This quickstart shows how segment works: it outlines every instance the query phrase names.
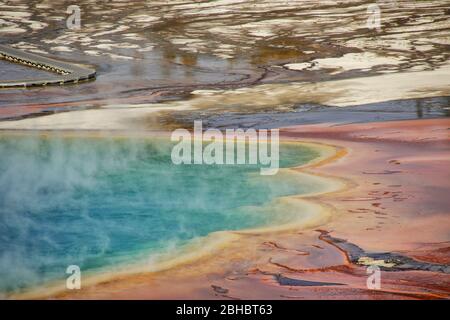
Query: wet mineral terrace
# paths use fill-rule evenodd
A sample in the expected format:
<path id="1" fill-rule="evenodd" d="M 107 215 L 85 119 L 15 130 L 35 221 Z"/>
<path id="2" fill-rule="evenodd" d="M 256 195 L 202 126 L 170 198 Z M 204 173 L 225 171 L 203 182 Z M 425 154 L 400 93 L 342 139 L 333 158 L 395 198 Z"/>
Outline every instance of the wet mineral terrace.
<path id="1" fill-rule="evenodd" d="M 68 61 L 92 65 L 98 70 L 97 81 L 74 86 L 31 89 L 2 90 L 0 94 L 0 118 L 15 118 L 63 109 L 98 107 L 118 103 L 144 103 L 185 97 L 194 89 L 227 89 L 265 83 L 299 81 L 322 81 L 404 71 L 425 71 L 437 68 L 448 60 L 450 37 L 448 1 L 379 1 L 382 27 L 380 31 L 367 28 L 368 6 L 374 1 L 258 1 L 230 0 L 208 1 L 119 1 L 101 2 L 89 0 L 77 1 L 81 11 L 81 29 L 68 29 L 66 23 L 69 15 L 66 11 L 71 1 L 50 1 L 20 0 L 12 2 L 1 0 L 0 5 L 0 43 L 28 51 Z M 15 69 L 7 69 L 2 62 L 3 77 L 11 75 L 18 76 Z M 3 107 L 21 106 L 15 111 L 2 111 Z"/>

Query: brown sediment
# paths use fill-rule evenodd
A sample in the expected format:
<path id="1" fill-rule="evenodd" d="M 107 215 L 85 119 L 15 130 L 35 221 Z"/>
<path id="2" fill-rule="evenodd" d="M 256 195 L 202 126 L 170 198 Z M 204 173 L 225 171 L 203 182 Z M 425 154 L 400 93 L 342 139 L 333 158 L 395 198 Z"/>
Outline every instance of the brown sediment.
<path id="1" fill-rule="evenodd" d="M 271 232 L 240 232 L 218 251 L 158 272 L 143 272 L 132 275 L 119 275 L 76 292 L 68 291 L 39 297 L 63 299 L 95 298 L 116 299 L 283 299 L 435 299 L 450 298 L 449 237 L 450 219 L 449 215 L 450 201 L 448 197 L 450 149 L 449 137 L 450 119 L 444 119 L 397 121 L 336 126 L 329 124 L 299 126 L 281 129 L 282 138 L 338 145 L 348 150 L 346 156 L 315 163 L 307 172 L 325 176 L 341 176 L 353 181 L 352 185 L 337 192 L 311 196 L 308 200 L 320 203 L 334 216 L 317 228 L 275 230 Z M 381 290 L 368 290 L 366 267 L 372 263 L 381 267 Z"/>

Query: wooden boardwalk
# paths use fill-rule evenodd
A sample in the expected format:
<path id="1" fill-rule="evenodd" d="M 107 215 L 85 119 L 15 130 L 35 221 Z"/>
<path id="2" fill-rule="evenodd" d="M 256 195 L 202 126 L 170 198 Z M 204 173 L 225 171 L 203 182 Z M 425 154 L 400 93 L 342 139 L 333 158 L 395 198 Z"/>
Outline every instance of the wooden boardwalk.
<path id="1" fill-rule="evenodd" d="M 0 88 L 23 87 L 27 87 L 53 85 L 58 85 L 73 84 L 84 81 L 95 79 L 96 75 L 95 69 L 88 67 L 60 61 L 15 49 L 4 45 L 0 45 L 0 59 L 39 69 L 48 72 L 48 78 L 42 79 L 32 79 L 0 80 Z"/>

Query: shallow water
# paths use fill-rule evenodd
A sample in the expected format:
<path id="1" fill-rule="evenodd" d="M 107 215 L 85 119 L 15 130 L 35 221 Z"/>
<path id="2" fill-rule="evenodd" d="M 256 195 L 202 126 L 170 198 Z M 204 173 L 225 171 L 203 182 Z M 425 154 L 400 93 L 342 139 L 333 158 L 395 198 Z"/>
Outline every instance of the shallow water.
<path id="1" fill-rule="evenodd" d="M 276 223 L 278 215 L 262 210 L 248 209 L 247 205 L 261 207 L 277 197 L 314 191 L 315 185 L 306 185 L 297 179 L 277 176 L 259 176 L 259 166 L 239 165 L 219 166 L 197 165 L 173 165 L 170 158 L 171 144 L 161 138 L 149 139 L 4 136 L 0 140 L 0 291 L 9 291 L 37 285 L 50 280 L 63 280 L 68 276 L 64 273 L 69 265 L 79 265 L 82 271 L 98 271 L 106 267 L 132 262 L 138 259 L 151 259 L 153 255 L 177 248 L 192 239 L 206 235 L 214 231 L 243 229 Z M 281 167 L 302 164 L 318 156 L 318 151 L 296 144 L 281 144 L 280 149 Z"/>
<path id="2" fill-rule="evenodd" d="M 137 104 L 185 97 L 191 90 L 240 87 L 261 83 L 303 81 L 312 82 L 370 75 L 396 71 L 434 69 L 449 60 L 448 45 L 449 32 L 446 1 L 398 1 L 392 8 L 389 3 L 382 4 L 384 25 L 380 33 L 366 28 L 368 2 L 360 0 L 344 1 L 173 1 L 169 2 L 149 1 L 107 1 L 77 0 L 81 16 L 81 29 L 69 29 L 66 24 L 69 15 L 67 11 L 70 1 L 44 1 L 16 0 L 13 4 L 0 0 L 0 43 L 13 46 L 18 49 L 66 61 L 91 65 L 97 70 L 97 80 L 67 87 L 30 88 L 26 91 L 14 89 L 3 90 L 0 94 L 0 119 L 39 114 L 50 108 L 78 108 L 97 107 L 119 103 Z M 333 68 L 320 68 L 316 70 L 292 70 L 282 66 L 293 63 L 297 64 L 324 58 L 339 58 L 342 54 L 362 51 L 376 56 L 400 58 L 401 63 L 386 64 L 382 61 L 372 66 L 373 60 L 369 59 L 370 67 L 338 72 Z M 11 110 L 11 106 L 27 106 L 31 107 Z"/>

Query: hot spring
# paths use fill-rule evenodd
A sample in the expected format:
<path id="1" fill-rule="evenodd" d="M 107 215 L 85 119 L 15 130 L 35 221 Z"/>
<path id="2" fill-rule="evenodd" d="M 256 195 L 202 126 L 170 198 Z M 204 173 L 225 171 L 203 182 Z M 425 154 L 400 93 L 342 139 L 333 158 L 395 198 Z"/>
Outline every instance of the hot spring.
<path id="1" fill-rule="evenodd" d="M 319 187 L 305 182 L 291 174 L 261 177 L 258 165 L 174 165 L 171 160 L 172 143 L 164 138 L 121 138 L 32 135 L 0 135 L 0 292 L 6 293 L 29 288 L 51 281 L 65 280 L 68 265 L 78 265 L 82 271 L 99 272 L 111 266 L 125 264 L 182 246 L 199 237 L 203 237 L 215 231 L 248 229 L 279 223 L 281 215 L 270 210 L 254 210 L 266 206 L 275 198 L 318 191 Z M 280 147 L 280 167 L 290 167 L 303 164 L 319 156 L 319 151 L 300 144 L 282 143 Z"/>

